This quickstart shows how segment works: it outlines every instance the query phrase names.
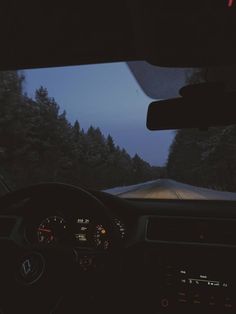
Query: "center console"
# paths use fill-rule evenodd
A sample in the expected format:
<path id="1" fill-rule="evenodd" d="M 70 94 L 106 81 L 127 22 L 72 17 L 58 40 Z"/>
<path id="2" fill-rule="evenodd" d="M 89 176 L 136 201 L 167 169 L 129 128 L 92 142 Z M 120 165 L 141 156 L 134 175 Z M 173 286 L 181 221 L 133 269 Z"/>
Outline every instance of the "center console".
<path id="1" fill-rule="evenodd" d="M 159 309 L 160 313 L 229 313 L 235 313 L 236 309 L 236 277 L 235 270 L 236 262 L 235 249 L 223 249 L 207 247 L 203 248 L 192 248 L 180 246 L 169 246 L 164 248 L 152 249 L 146 252 L 145 262 L 147 266 L 149 279 L 146 284 L 148 285 L 148 292 L 153 309 Z"/>

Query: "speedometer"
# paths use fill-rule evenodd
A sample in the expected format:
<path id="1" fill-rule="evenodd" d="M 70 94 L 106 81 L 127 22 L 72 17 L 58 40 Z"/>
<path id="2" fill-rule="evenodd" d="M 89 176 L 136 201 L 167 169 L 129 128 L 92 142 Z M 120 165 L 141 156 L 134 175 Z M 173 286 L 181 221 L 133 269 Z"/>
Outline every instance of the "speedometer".
<path id="1" fill-rule="evenodd" d="M 107 250 L 109 246 L 109 239 L 107 231 L 103 226 L 104 225 L 99 224 L 97 226 L 96 224 L 95 230 L 93 236 L 95 244 L 97 248 L 100 248 L 104 250 Z"/>
<path id="2" fill-rule="evenodd" d="M 66 230 L 67 226 L 65 221 L 62 217 L 56 216 L 51 216 L 42 221 L 39 226 L 37 230 L 38 239 L 38 243 L 49 244 L 60 242 L 65 238 Z"/>
<path id="3" fill-rule="evenodd" d="M 126 236 L 126 228 L 123 222 L 117 218 L 116 219 L 115 217 L 114 222 L 118 229 L 122 240 L 124 240 Z"/>

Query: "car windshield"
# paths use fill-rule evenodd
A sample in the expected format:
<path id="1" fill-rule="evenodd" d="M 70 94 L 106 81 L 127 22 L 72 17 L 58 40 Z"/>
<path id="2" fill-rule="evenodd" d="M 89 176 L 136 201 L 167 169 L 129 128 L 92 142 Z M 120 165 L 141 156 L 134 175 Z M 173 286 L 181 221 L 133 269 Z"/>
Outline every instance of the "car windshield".
<path id="1" fill-rule="evenodd" d="M 204 79 L 205 72 L 201 69 L 194 70 L 184 69 L 162 69 L 151 66 L 144 62 L 101 64 L 0 72 L 0 174 L 8 186 L 14 189 L 42 182 L 61 182 L 92 189 L 102 190 L 111 194 L 126 198 L 171 199 L 209 199 L 236 200 L 236 126 L 210 128 L 207 132 L 193 129 L 150 132 L 146 127 L 146 117 L 148 106 L 152 100 L 175 97 L 178 93 L 179 88 L 188 83 L 199 82 Z"/>

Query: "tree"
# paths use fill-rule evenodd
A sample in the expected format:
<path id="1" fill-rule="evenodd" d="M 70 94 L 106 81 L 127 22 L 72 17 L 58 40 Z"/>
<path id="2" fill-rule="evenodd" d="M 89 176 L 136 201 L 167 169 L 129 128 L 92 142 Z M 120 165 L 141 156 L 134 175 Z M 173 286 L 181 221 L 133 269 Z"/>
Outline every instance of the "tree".
<path id="1" fill-rule="evenodd" d="M 46 88 L 41 87 L 35 91 L 35 100 L 23 93 L 22 85 L 24 81 L 24 77 L 19 72 L 0 72 L 0 172 L 7 178 L 8 182 L 14 182 L 14 187 L 17 188 L 42 181 L 59 181 L 87 187 L 103 189 L 115 186 L 131 184 L 150 179 L 157 175 L 156 169 L 145 162 L 137 155 L 132 158 L 127 152 L 116 145 L 110 134 L 106 139 L 99 127 L 90 126 L 87 132 L 80 128 L 78 119 L 72 126 L 68 120 L 65 111 L 60 113 L 60 107 L 54 98 L 50 97 Z"/>
<path id="2" fill-rule="evenodd" d="M 236 126 L 232 124 L 231 126 L 210 128 L 208 131 L 202 131 L 195 129 L 178 130 L 170 148 L 167 166 L 168 176 L 177 180 L 193 184 L 194 185 L 209 187 L 219 190 L 236 191 L 236 168 L 235 164 L 236 158 Z M 202 81 L 203 79 L 204 70 L 198 69 L 193 73 L 192 77 L 187 77 L 187 82 L 198 83 Z M 210 75 L 214 77 L 214 70 Z"/>
<path id="3" fill-rule="evenodd" d="M 111 154 L 115 152 L 115 145 L 113 139 L 110 134 L 109 134 L 107 138 L 107 143 L 108 149 Z"/>

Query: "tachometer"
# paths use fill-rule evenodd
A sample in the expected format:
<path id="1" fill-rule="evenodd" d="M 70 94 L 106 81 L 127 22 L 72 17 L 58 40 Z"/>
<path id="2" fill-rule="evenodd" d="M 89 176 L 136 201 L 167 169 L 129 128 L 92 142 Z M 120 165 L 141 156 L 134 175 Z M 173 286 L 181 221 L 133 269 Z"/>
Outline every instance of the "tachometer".
<path id="1" fill-rule="evenodd" d="M 57 216 L 51 216 L 42 221 L 39 226 L 37 230 L 38 240 L 39 243 L 48 244 L 50 244 L 62 241 L 65 237 L 66 232 L 66 228 L 67 228 L 65 220 L 61 217 Z"/>

